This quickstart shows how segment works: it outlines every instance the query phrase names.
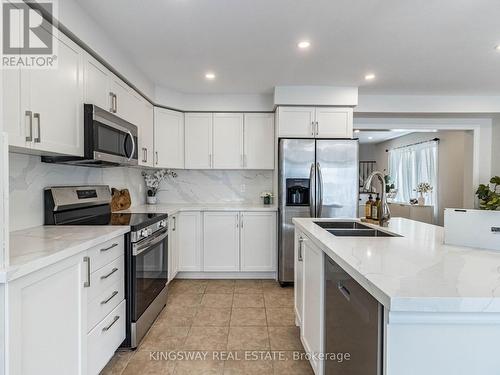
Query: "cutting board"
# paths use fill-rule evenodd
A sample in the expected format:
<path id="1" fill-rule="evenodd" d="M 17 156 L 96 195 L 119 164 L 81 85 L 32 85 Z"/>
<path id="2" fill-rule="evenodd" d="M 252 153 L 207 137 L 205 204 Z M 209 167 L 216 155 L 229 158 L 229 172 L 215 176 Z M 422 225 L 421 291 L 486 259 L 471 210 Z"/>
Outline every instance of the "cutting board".
<path id="1" fill-rule="evenodd" d="M 112 188 L 111 193 L 112 191 L 112 196 L 111 207 L 112 211 L 119 211 L 127 209 L 131 206 L 131 200 L 129 191 L 126 189 L 119 190 L 115 188 Z"/>

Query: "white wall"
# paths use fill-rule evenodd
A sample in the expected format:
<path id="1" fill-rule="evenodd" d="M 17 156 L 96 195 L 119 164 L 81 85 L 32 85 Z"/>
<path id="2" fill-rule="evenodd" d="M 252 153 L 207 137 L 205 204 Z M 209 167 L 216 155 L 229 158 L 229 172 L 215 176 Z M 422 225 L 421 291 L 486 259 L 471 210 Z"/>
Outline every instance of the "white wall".
<path id="1" fill-rule="evenodd" d="M 354 110 L 355 112 L 364 113 L 408 113 L 412 114 L 421 113 L 437 113 L 448 114 L 453 113 L 457 114 L 464 113 L 476 113 L 483 114 L 500 112 L 500 96 L 471 96 L 449 95 L 444 96 L 434 95 L 367 95 L 359 94 L 359 105 Z"/>
<path id="2" fill-rule="evenodd" d="M 272 111 L 274 106 L 272 94 L 252 95 L 227 95 L 205 94 L 185 94 L 168 88 L 156 87 L 155 102 L 161 105 L 180 110 L 189 111 L 242 111 Z"/>
<path id="3" fill-rule="evenodd" d="M 497 175 L 500 176 L 500 116 L 496 116 L 493 120 L 492 135 L 492 174 L 493 176 Z"/>
<path id="4" fill-rule="evenodd" d="M 48 186 L 63 185 L 94 184 L 106 184 L 120 189 L 128 188 L 130 192 L 133 206 L 145 204 L 145 188 L 140 168 L 92 168 L 42 163 L 39 157 L 20 154 L 9 153 L 10 167 L 10 231 L 18 230 L 35 226 L 43 225 L 43 189 Z M 272 190 L 272 171 L 202 171 L 179 170 L 177 179 L 168 179 L 160 185 L 159 203 L 259 203 L 260 192 Z"/>
<path id="5" fill-rule="evenodd" d="M 67 28 L 101 57 L 116 70 L 148 97 L 154 100 L 155 89 L 155 85 L 140 68 L 135 65 L 123 52 L 117 45 L 115 41 L 109 38 L 103 30 L 80 6 L 75 0 L 60 0 L 58 3 L 58 14 L 57 18 L 61 24 Z"/>
<path id="6" fill-rule="evenodd" d="M 472 208 L 474 205 L 474 194 L 472 176 L 473 144 L 472 140 L 473 136 L 472 131 L 440 131 L 436 133 L 414 133 L 384 142 L 376 144 L 375 151 L 375 157 L 378 169 L 388 171 L 388 154 L 385 149 L 389 149 L 432 139 L 436 137 L 440 139 L 438 150 L 438 211 L 437 224 L 442 225 L 443 223 L 444 208 L 451 207 L 459 207 Z"/>

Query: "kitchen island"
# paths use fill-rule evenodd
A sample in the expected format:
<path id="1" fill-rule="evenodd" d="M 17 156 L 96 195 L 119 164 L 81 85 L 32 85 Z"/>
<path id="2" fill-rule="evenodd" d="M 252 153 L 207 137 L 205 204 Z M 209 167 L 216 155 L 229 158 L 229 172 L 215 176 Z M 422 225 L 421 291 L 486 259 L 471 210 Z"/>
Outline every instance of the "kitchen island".
<path id="1" fill-rule="evenodd" d="M 296 234 L 296 305 L 297 324 L 301 327 L 301 338 L 307 351 L 323 352 L 325 348 L 324 308 L 325 304 L 325 260 L 331 259 L 380 304 L 381 309 L 380 356 L 381 360 L 380 367 L 384 375 L 427 374 L 497 374 L 500 367 L 500 358 L 496 344 L 500 338 L 500 252 L 444 245 L 444 229 L 440 227 L 401 218 L 392 219 L 387 228 L 366 225 L 396 235 L 392 237 L 341 237 L 333 235 L 314 222 L 335 220 L 327 219 L 295 218 L 294 222 Z M 323 374 L 325 362 L 314 358 L 311 362 L 316 374 Z M 317 324 L 311 324 L 311 317 L 316 317 Z M 302 258 L 304 265 L 298 264 L 297 258 Z"/>

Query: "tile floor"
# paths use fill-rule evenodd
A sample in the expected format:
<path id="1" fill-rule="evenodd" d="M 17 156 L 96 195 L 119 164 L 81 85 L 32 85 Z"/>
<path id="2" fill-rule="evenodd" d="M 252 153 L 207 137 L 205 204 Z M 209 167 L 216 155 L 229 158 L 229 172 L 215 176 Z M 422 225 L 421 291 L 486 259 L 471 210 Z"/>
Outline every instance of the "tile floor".
<path id="1" fill-rule="evenodd" d="M 139 347 L 135 352 L 117 352 L 101 374 L 105 375 L 208 374 L 242 375 L 253 374 L 266 375 L 271 374 L 304 375 L 313 373 L 309 363 L 303 360 L 293 360 L 295 354 L 303 352 L 298 330 L 294 323 L 293 300 L 293 288 L 281 288 L 276 282 L 268 280 L 174 280 L 170 286 L 167 305 Z M 206 356 L 205 360 L 195 360 L 160 358 L 165 353 L 193 355 L 199 353 Z M 245 355 L 259 357 L 257 361 L 254 357 L 245 359 Z"/>

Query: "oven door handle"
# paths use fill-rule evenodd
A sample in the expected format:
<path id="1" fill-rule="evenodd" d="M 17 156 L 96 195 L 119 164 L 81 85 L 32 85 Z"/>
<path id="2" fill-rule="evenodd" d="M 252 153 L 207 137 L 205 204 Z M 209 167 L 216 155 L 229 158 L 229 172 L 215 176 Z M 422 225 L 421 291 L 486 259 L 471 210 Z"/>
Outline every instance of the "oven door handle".
<path id="1" fill-rule="evenodd" d="M 135 244 L 133 244 L 133 249 L 132 253 L 134 257 L 135 256 L 139 255 L 150 247 L 164 240 L 168 235 L 168 230 L 164 230 L 157 234 L 155 236 L 139 242 Z"/>

